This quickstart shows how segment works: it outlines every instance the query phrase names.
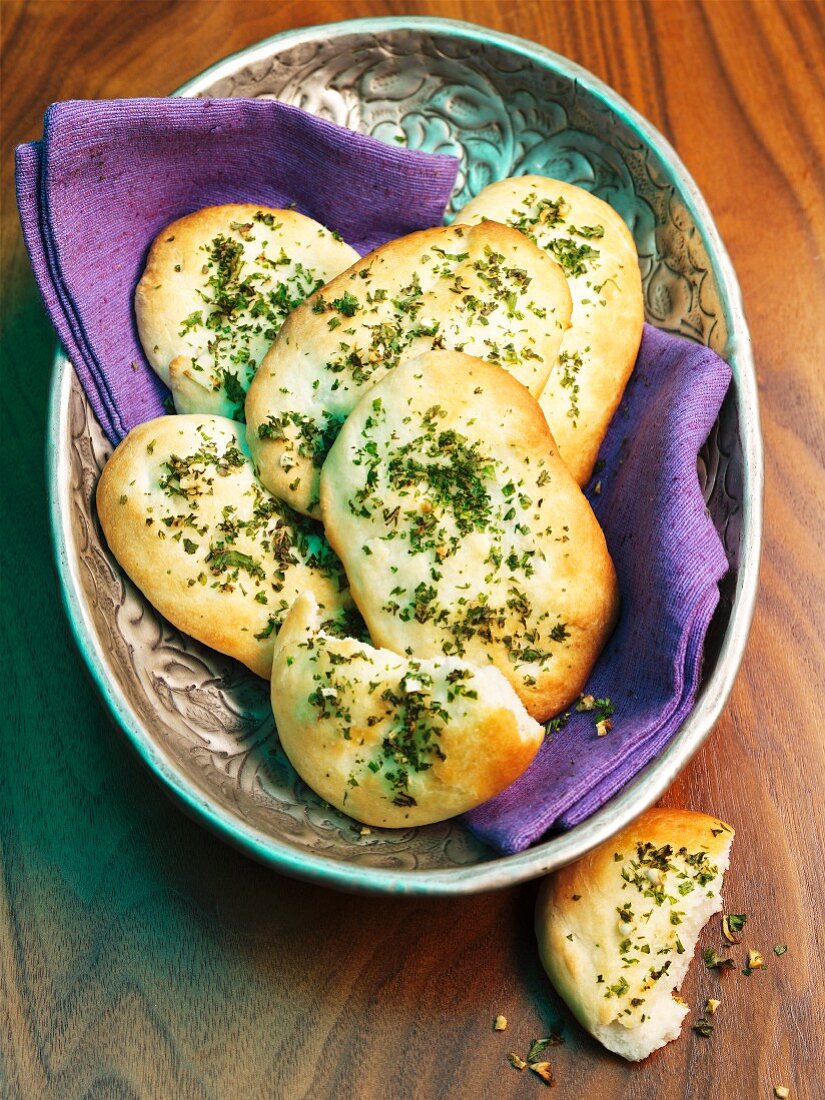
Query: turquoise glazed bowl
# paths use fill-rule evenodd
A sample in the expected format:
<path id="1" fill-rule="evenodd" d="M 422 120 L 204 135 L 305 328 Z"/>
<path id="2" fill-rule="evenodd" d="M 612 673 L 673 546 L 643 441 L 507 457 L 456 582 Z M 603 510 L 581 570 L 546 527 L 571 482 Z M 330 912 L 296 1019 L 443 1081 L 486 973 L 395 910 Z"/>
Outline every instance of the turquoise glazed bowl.
<path id="1" fill-rule="evenodd" d="M 142 760 L 188 812 L 251 855 L 285 873 L 350 890 L 454 895 L 499 888 L 538 876 L 583 855 L 657 800 L 702 743 L 720 714 L 742 659 L 755 600 L 761 533 L 762 461 L 755 375 L 737 281 L 705 202 L 672 148 L 656 130 L 604 84 L 564 58 L 527 41 L 458 22 L 407 17 L 359 20 L 286 32 L 220 62 L 178 90 L 183 97 L 275 97 L 388 141 L 461 157 L 456 209 L 492 180 L 528 172 L 560 177 L 594 191 L 617 208 L 634 232 L 642 268 L 648 321 L 710 346 L 731 363 L 735 381 L 698 464 L 707 503 L 732 565 L 710 633 L 703 680 L 694 710 L 664 751 L 587 822 L 516 855 L 502 856 L 482 845 L 457 822 L 404 830 L 374 830 L 363 838 L 352 822 L 323 803 L 299 781 L 277 744 L 265 684 L 227 659 L 178 633 L 152 609 L 107 553 L 94 510 L 94 486 L 111 449 L 99 429 L 68 359 L 57 354 L 52 387 L 48 459 L 55 554 L 66 607 L 79 648 L 107 705 Z"/>

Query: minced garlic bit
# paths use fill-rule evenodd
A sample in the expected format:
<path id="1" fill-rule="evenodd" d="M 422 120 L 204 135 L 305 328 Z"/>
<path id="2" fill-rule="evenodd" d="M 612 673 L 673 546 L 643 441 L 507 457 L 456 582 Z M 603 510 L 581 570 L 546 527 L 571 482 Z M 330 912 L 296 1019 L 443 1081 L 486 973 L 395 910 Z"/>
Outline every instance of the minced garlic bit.
<path id="1" fill-rule="evenodd" d="M 494 1031 L 502 1031 L 506 1030 L 508 1023 L 507 1018 L 500 1014 L 495 1017 L 493 1026 Z"/>
<path id="2" fill-rule="evenodd" d="M 748 951 L 747 967 L 751 969 L 755 969 L 764 966 L 764 959 L 761 953 L 757 950 L 752 949 Z"/>
<path id="3" fill-rule="evenodd" d="M 615 709 L 610 697 L 598 698 L 590 694 L 581 694 L 575 708 L 577 712 L 593 712 L 595 728 L 598 736 L 603 737 L 613 729 L 613 723 L 611 719 Z"/>
<path id="4" fill-rule="evenodd" d="M 747 918 L 747 914 L 725 914 L 722 918 L 722 931 L 723 935 L 727 941 L 734 944 L 738 944 L 740 940 L 736 933 L 741 932 L 746 922 Z"/>
<path id="5" fill-rule="evenodd" d="M 780 1086 L 774 1086 L 774 1096 L 782 1100 L 786 1100 L 790 1095 L 790 1090 L 788 1087 L 779 1085 Z"/>
<path id="6" fill-rule="evenodd" d="M 528 1064 L 514 1052 L 510 1052 L 508 1056 L 508 1060 L 511 1065 L 519 1071 L 523 1071 Z"/>
<path id="7" fill-rule="evenodd" d="M 718 999 L 708 998 L 705 1005 L 705 1013 L 712 1015 L 716 1012 L 721 1003 Z"/>
<path id="8" fill-rule="evenodd" d="M 555 1085 L 555 1082 L 550 1062 L 529 1063 L 529 1068 L 545 1082 L 545 1084 L 551 1087 Z"/>

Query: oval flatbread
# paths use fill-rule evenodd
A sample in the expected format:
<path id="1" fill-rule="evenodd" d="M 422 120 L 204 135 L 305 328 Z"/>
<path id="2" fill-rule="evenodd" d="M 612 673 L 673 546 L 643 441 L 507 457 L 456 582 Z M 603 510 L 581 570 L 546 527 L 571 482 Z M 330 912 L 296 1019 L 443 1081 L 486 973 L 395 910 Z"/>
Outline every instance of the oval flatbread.
<path id="1" fill-rule="evenodd" d="M 539 399 L 563 459 L 581 486 L 590 478 L 600 447 L 634 365 L 641 338 L 644 316 L 641 278 L 636 248 L 631 234 L 621 217 L 605 202 L 581 188 L 556 180 L 535 175 L 501 180 L 487 187 L 458 213 L 459 219 L 473 224 L 489 218 L 518 229 L 560 263 L 567 277 L 573 303 L 571 324 L 562 341 L 558 363 Z"/>
<path id="2" fill-rule="evenodd" d="M 279 625 L 298 593 L 308 589 L 314 593 L 326 620 L 352 628 L 352 604 L 343 570 L 317 523 L 291 511 L 257 483 L 240 425 L 228 419 L 203 415 L 163 417 L 137 426 L 120 444 L 105 467 L 97 488 L 97 510 L 110 550 L 132 580 L 161 614 L 178 628 L 218 651 L 238 659 L 263 678 L 270 675 L 273 645 Z"/>
<path id="3" fill-rule="evenodd" d="M 418 232 L 385 245 L 359 261 L 293 312 L 263 363 L 246 399 L 249 444 L 265 486 L 296 509 L 310 514 L 317 509 L 319 468 L 341 425 L 360 397 L 399 364 L 434 347 L 461 350 L 504 367 L 535 395 L 540 394 L 554 364 L 571 311 L 569 291 L 559 265 L 517 231 L 490 222 L 473 228 L 457 225 Z"/>
<path id="4" fill-rule="evenodd" d="M 359 257 L 356 251 L 320 224 L 298 212 L 244 204 L 203 208 L 174 222 L 155 238 L 135 294 L 135 310 L 141 343 L 150 365 L 170 388 L 178 413 L 211 413 L 242 420 L 245 395 L 257 368 L 292 308 Z"/>
<path id="5" fill-rule="evenodd" d="M 541 890 L 536 909 L 536 932 L 541 960 L 551 980 L 582 1025 L 610 1050 L 636 1062 L 678 1036 L 689 1006 L 673 996 L 686 974 L 702 927 L 721 906 L 722 879 L 728 864 L 734 831 L 728 824 L 702 813 L 678 809 L 652 809 L 581 859 L 548 877 Z"/>
<path id="6" fill-rule="evenodd" d="M 543 727 L 531 720 L 506 680 L 492 667 L 479 668 L 457 659 L 416 660 L 351 639 L 330 636 L 322 627 L 323 616 L 309 593 L 296 601 L 277 638 L 272 673 L 272 704 L 282 746 L 299 775 L 320 797 L 367 825 L 398 827 L 429 824 L 463 813 L 503 790 L 526 769 L 543 741 Z"/>
<path id="7" fill-rule="evenodd" d="M 614 624 L 618 603 L 616 575 L 601 530 L 587 502 L 559 456 L 538 403 L 514 377 L 501 368 L 455 352 L 430 352 L 395 369 L 361 400 L 347 420 L 322 469 L 321 487 L 322 516 L 327 536 L 344 563 L 355 599 L 375 643 L 420 657 L 456 656 L 481 664 L 494 664 L 508 679 L 532 716 L 543 722 L 577 697 Z"/>

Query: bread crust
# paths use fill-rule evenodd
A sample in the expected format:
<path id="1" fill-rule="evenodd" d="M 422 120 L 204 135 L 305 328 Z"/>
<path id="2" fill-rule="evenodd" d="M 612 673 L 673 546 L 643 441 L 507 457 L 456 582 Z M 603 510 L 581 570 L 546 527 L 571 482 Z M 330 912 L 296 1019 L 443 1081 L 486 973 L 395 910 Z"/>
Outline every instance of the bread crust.
<path id="1" fill-rule="evenodd" d="M 636 1061 L 676 1036 L 687 1007 L 674 1001 L 669 992 L 680 985 L 690 962 L 698 933 L 710 915 L 721 907 L 721 885 L 735 831 L 716 817 L 682 809 L 649 809 L 618 834 L 577 861 L 545 879 L 536 905 L 536 932 L 540 956 L 552 983 L 585 1028 L 611 1049 Z M 651 976 L 666 965 L 659 977 Z"/>
<path id="2" fill-rule="evenodd" d="M 244 393 L 290 308 L 357 259 L 357 252 L 317 222 L 297 212 L 252 204 L 228 204 L 200 209 L 170 224 L 155 238 L 135 294 L 135 312 L 140 340 L 149 363 L 171 390 L 178 413 L 206 413 L 242 419 Z"/>
<path id="3" fill-rule="evenodd" d="M 259 676 L 269 678 L 277 627 L 299 592 L 312 589 L 327 619 L 344 620 L 353 607 L 342 568 L 328 547 L 319 526 L 291 512 L 258 484 L 247 452 L 242 426 L 224 418 L 202 415 L 160 417 L 136 427 L 117 448 L 103 470 L 96 493 L 98 515 L 110 549 L 127 574 L 158 611 L 177 628 L 224 654 L 238 659 Z"/>
<path id="4" fill-rule="evenodd" d="M 479 664 L 494 664 L 510 682 L 531 715 L 542 722 L 577 698 L 614 624 L 618 609 L 618 583 L 602 532 L 584 496 L 559 457 L 545 419 L 531 394 L 508 371 L 457 352 L 430 352 L 395 369 L 357 403 L 331 450 L 321 473 L 321 507 L 326 534 L 345 566 L 354 598 L 376 644 L 423 658 L 453 653 Z"/>
<path id="5" fill-rule="evenodd" d="M 543 741 L 543 728 L 528 717 L 511 687 L 495 669 L 475 667 L 457 659 L 415 660 L 348 638 L 331 637 L 321 629 L 322 615 L 310 593 L 297 599 L 276 641 L 272 677 L 272 703 L 282 747 L 302 779 L 325 800 L 366 825 L 398 828 L 435 823 L 468 810 L 503 790 L 528 767 Z"/>
<path id="6" fill-rule="evenodd" d="M 558 264 L 516 230 L 491 222 L 470 228 L 458 225 L 421 231 L 382 246 L 353 265 L 291 314 L 264 360 L 245 401 L 249 446 L 268 488 L 298 510 L 310 514 L 317 511 L 319 467 L 341 424 L 360 398 L 398 364 L 434 348 L 457 348 L 503 365 L 537 396 L 545 386 L 570 318 L 571 301 L 566 281 Z"/>
<path id="7" fill-rule="evenodd" d="M 539 399 L 561 454 L 580 486 L 588 482 L 609 424 L 619 404 L 634 365 L 642 335 L 644 306 L 638 256 L 632 235 L 622 218 L 608 204 L 584 189 L 553 179 L 531 175 L 498 181 L 488 186 L 459 212 L 459 220 L 475 223 L 486 217 L 518 227 L 539 246 L 562 259 L 573 301 L 571 324 L 562 341 L 558 363 Z"/>

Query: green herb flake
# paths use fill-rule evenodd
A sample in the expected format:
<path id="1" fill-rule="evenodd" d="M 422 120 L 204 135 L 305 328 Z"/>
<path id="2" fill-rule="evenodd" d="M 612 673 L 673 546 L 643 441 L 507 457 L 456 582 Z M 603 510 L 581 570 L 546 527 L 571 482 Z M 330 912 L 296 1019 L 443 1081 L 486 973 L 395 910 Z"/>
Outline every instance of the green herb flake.
<path id="1" fill-rule="evenodd" d="M 735 968 L 735 964 L 732 958 L 723 958 L 711 947 L 706 947 L 702 954 L 703 960 L 706 966 L 710 969 L 716 969 L 720 971 L 724 969 L 731 969 Z"/>
<path id="2" fill-rule="evenodd" d="M 553 1031 L 546 1037 L 533 1040 L 527 1054 L 527 1063 L 537 1060 L 539 1056 L 547 1047 L 560 1045 L 564 1043 L 564 1037 L 561 1031 Z"/>

